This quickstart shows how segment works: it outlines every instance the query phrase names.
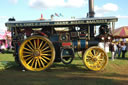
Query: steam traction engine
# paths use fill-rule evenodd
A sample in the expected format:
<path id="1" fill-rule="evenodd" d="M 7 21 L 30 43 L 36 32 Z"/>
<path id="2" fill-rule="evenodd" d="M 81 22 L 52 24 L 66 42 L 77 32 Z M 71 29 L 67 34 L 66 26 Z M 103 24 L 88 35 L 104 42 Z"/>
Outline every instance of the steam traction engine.
<path id="1" fill-rule="evenodd" d="M 12 44 L 14 48 L 14 52 L 15 60 L 24 67 L 28 70 L 35 71 L 39 71 L 44 70 L 51 66 L 54 62 L 62 62 L 65 64 L 70 64 L 74 58 L 76 52 L 82 51 L 82 58 L 85 66 L 89 69 L 94 71 L 98 71 L 102 70 L 106 66 L 108 59 L 108 57 L 105 51 L 97 45 L 101 42 L 106 42 L 111 40 L 111 32 L 114 28 L 114 24 L 117 20 L 117 18 L 115 17 L 101 17 L 97 18 L 93 17 L 94 12 L 91 9 L 91 11 L 88 18 L 74 19 L 66 19 L 56 20 L 52 19 L 46 20 L 24 21 L 15 21 L 15 19 L 9 19 L 9 20 L 6 24 L 7 27 L 11 30 L 12 36 Z"/>

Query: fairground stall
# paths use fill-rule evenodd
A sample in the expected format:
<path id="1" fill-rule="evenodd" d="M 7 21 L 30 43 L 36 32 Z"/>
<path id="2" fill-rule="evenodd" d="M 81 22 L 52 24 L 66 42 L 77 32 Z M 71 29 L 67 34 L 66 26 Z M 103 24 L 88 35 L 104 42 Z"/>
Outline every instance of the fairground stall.
<path id="1" fill-rule="evenodd" d="M 11 32 L 7 31 L 6 30 L 4 34 L 0 34 L 0 49 L 7 49 L 11 48 Z"/>

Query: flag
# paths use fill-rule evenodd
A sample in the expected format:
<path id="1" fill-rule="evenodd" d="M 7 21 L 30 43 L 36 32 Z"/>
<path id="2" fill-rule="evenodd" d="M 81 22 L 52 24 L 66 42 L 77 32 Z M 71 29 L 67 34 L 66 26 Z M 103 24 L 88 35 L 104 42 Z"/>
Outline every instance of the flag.
<path id="1" fill-rule="evenodd" d="M 62 17 L 64 16 L 60 13 L 59 15 Z"/>
<path id="2" fill-rule="evenodd" d="M 41 14 L 41 18 L 38 20 L 44 20 L 43 15 L 44 14 Z"/>
<path id="3" fill-rule="evenodd" d="M 56 13 L 55 12 L 55 16 L 59 17 L 60 16 Z"/>
<path id="4" fill-rule="evenodd" d="M 41 14 L 41 19 L 43 19 L 43 14 Z"/>

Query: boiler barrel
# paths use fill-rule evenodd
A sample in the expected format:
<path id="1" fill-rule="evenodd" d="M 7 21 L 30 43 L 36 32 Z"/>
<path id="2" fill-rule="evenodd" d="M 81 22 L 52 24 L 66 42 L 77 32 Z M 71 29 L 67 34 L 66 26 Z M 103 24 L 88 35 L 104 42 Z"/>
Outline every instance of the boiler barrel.
<path id="1" fill-rule="evenodd" d="M 82 40 L 76 40 L 72 41 L 73 45 L 75 50 L 81 50 L 86 49 L 92 46 L 97 46 L 99 42 L 97 41 L 88 41 L 84 39 L 80 39 Z"/>

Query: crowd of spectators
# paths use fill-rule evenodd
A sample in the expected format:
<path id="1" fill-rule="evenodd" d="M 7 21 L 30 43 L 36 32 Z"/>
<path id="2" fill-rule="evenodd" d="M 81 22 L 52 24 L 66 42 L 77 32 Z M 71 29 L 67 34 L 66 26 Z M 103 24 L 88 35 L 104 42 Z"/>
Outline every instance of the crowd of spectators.
<path id="1" fill-rule="evenodd" d="M 120 60 L 120 58 L 124 59 L 125 57 L 125 55 L 127 51 L 127 44 L 125 39 L 122 40 L 124 41 L 119 42 L 118 39 L 114 41 L 109 44 L 109 51 L 111 52 L 112 56 L 112 60 L 114 60 L 114 58 L 119 58 Z"/>

